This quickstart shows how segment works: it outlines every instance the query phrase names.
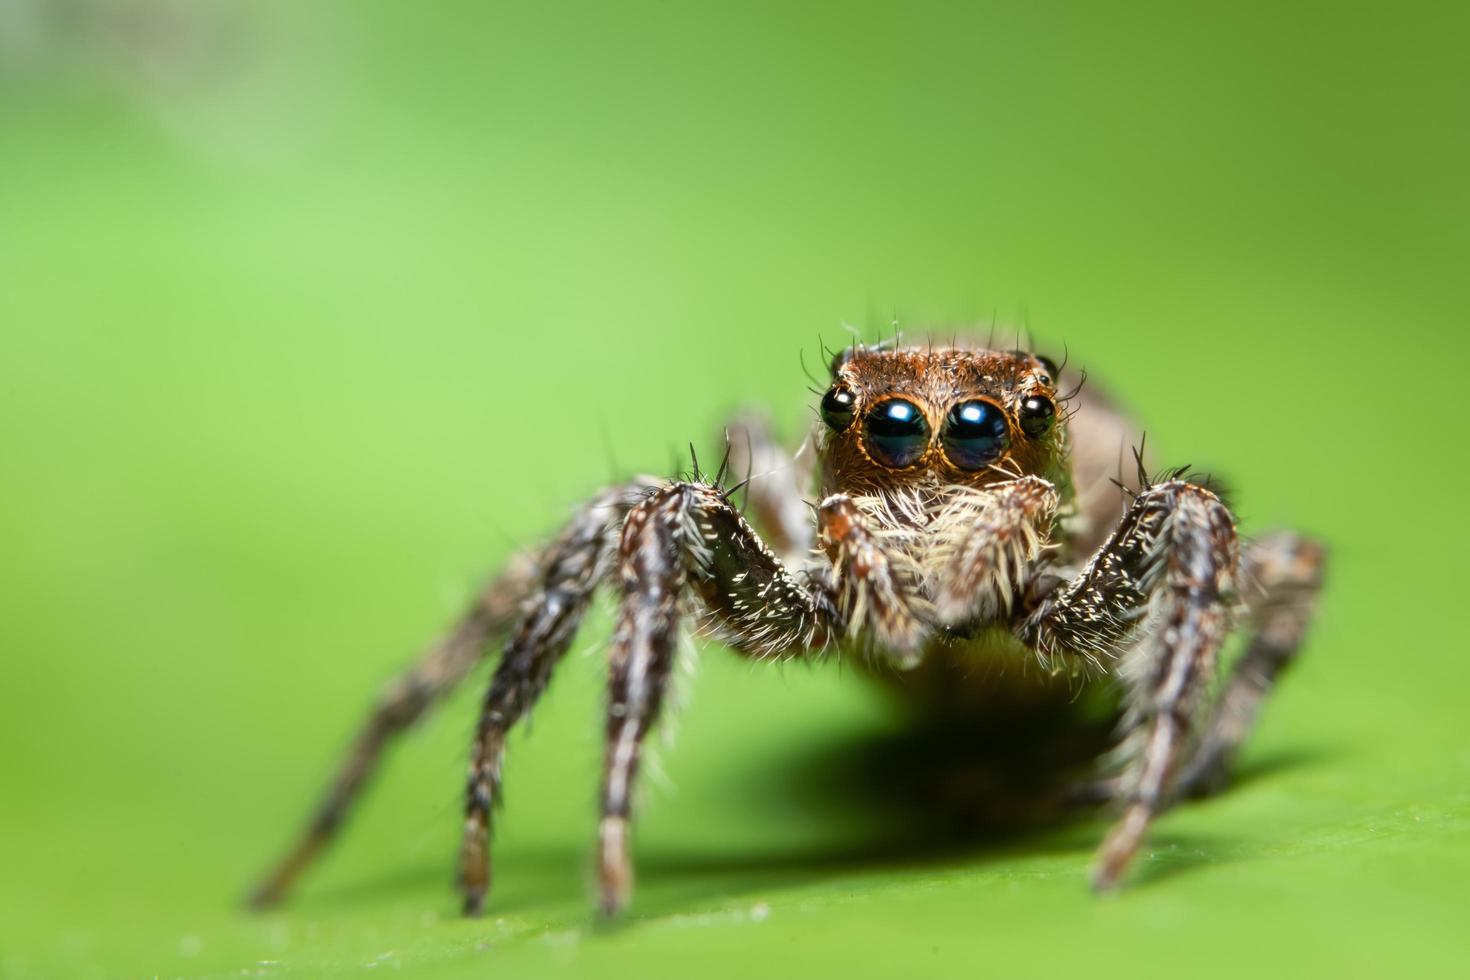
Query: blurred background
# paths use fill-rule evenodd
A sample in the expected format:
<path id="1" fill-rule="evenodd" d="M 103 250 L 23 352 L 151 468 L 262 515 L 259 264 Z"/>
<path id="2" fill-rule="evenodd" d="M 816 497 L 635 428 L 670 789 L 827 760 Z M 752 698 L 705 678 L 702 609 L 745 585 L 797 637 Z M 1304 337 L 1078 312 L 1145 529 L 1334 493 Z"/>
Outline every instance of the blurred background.
<path id="1" fill-rule="evenodd" d="M 983 968 L 1029 973 L 1451 975 L 1464 948 L 1470 793 L 1462 622 L 1462 402 L 1470 217 L 1465 8 L 1436 3 L 728 5 L 236 0 L 0 0 L 0 976 L 319 975 L 398 967 L 425 975 L 921 973 Z M 885 815 L 822 789 L 847 750 L 895 724 L 877 695 L 838 670 L 759 669 L 707 651 L 641 809 L 638 900 L 622 928 L 594 929 L 586 883 L 596 783 L 605 616 L 594 617 L 530 729 L 512 739 L 490 917 L 461 922 L 451 886 L 461 777 L 478 692 L 468 688 L 397 751 L 344 839 L 284 910 L 258 917 L 237 910 L 247 882 L 295 828 L 370 697 L 457 611 L 486 571 L 553 528 L 575 502 L 615 475 L 670 470 L 738 404 L 763 404 L 793 437 L 810 422 L 807 365 L 847 332 L 991 320 L 1022 326 L 1117 390 L 1144 418 L 1161 459 L 1228 474 L 1248 531 L 1286 523 L 1325 536 L 1336 555 L 1319 631 L 1248 752 L 1238 790 L 1164 819 L 1128 893 L 1107 903 L 1085 893 L 1099 820 L 937 856 L 886 846 Z"/>

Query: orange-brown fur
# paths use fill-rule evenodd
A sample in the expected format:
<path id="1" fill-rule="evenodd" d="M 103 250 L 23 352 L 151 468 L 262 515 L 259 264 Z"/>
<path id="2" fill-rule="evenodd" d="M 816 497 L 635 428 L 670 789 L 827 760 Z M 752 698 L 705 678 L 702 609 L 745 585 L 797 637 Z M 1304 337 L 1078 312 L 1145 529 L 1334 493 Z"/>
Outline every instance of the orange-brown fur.
<path id="1" fill-rule="evenodd" d="M 1011 421 L 1011 449 L 993 468 L 971 473 L 952 465 L 935 441 L 919 464 L 905 469 L 890 469 L 874 461 L 863 443 L 858 425 L 842 433 L 825 433 L 820 451 L 823 458 L 822 488 L 824 493 L 881 494 L 891 490 L 960 486 L 983 487 L 1029 473 L 1062 483 L 1068 459 L 1063 425 L 1042 441 L 1025 438 L 1014 421 L 1019 401 L 1034 393 L 1058 400 L 1057 380 L 1043 361 L 1029 354 L 994 352 L 962 347 L 939 348 L 915 347 L 891 350 L 857 347 L 838 360 L 833 380 L 848 384 L 858 395 L 857 415 L 887 395 L 901 395 L 919 404 L 933 433 L 941 431 L 946 411 L 956 402 L 971 398 L 988 400 L 1005 410 Z"/>

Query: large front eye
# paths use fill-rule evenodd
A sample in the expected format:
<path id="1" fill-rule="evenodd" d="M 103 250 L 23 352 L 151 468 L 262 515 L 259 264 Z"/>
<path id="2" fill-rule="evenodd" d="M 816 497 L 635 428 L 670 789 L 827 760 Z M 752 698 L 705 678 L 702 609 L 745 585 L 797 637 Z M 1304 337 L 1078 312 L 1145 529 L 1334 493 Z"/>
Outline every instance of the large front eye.
<path id="1" fill-rule="evenodd" d="M 917 462 L 925 453 L 929 440 L 929 427 L 920 409 L 912 403 L 901 399 L 891 399 L 879 403 L 866 416 L 867 445 L 870 455 L 881 464 L 897 468 L 907 467 Z"/>
<path id="2" fill-rule="evenodd" d="M 832 429 L 839 432 L 848 428 L 854 417 L 855 394 L 849 389 L 840 385 L 832 388 L 824 396 L 821 402 L 820 410 L 823 421 Z"/>
<path id="3" fill-rule="evenodd" d="M 988 402 L 976 400 L 959 403 L 952 408 L 947 417 L 942 439 L 946 454 L 954 465 L 964 470 L 980 470 L 999 459 L 1008 447 L 1010 440 L 1009 428 L 1003 410 Z"/>

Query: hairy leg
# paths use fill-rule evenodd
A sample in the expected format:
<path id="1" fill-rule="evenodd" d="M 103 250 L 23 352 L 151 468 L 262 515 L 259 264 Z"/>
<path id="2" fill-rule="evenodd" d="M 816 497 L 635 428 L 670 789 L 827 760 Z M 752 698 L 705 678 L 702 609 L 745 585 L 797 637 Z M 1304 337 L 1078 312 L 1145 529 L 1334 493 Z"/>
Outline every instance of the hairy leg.
<path id="1" fill-rule="evenodd" d="M 1077 578 L 1041 604 L 1019 627 L 1018 634 L 1046 660 L 1065 656 L 1095 662 L 1113 661 L 1129 687 L 1124 750 L 1128 762 L 1119 785 L 1123 814 L 1099 850 L 1093 885 L 1101 891 L 1115 887 L 1137 852 L 1154 818 L 1163 810 L 1190 739 L 1200 699 L 1212 675 L 1218 650 L 1229 629 L 1229 606 L 1237 565 L 1237 544 L 1232 515 L 1211 491 L 1177 479 L 1142 491 L 1114 533 Z M 1117 663 L 1116 652 L 1126 651 Z"/>
<path id="2" fill-rule="evenodd" d="M 390 741 L 428 711 L 432 705 L 456 687 L 478 665 L 490 643 L 512 623 L 521 602 L 532 589 L 536 574 L 534 559 L 524 556 L 513 561 L 491 582 L 447 635 L 430 647 L 417 663 L 387 686 L 355 738 L 353 744 L 300 837 L 255 888 L 249 900 L 259 908 L 277 902 L 340 829 L 349 810 L 380 761 L 382 751 Z"/>
<path id="3" fill-rule="evenodd" d="M 934 608 L 917 593 L 918 573 L 912 558 L 901 548 L 888 547 L 851 496 L 836 494 L 823 501 L 818 510 L 818 537 L 832 564 L 836 603 L 851 638 L 866 632 L 878 647 L 900 656 L 900 666 L 911 666 L 935 631 Z"/>
<path id="4" fill-rule="evenodd" d="M 570 645 L 596 589 L 610 569 L 618 532 L 629 509 L 638 501 L 644 484 L 632 484 L 607 490 L 584 506 L 545 552 L 539 576 L 508 641 L 484 699 L 474 742 L 466 792 L 466 810 L 460 858 L 460 879 L 466 915 L 479 914 L 490 885 L 489 839 L 492 809 L 499 795 L 499 781 L 506 734 L 531 708 L 549 683 L 552 671 Z"/>
<path id="5" fill-rule="evenodd" d="M 957 494 L 937 519 L 930 532 L 938 543 L 933 555 L 939 586 L 935 599 L 936 615 L 945 625 L 958 625 L 977 619 L 991 620 L 1009 615 L 1012 596 L 1021 590 L 1025 573 L 1046 542 L 1060 501 L 1056 489 L 1044 479 L 1032 476 L 970 492 Z"/>
<path id="6" fill-rule="evenodd" d="M 1252 635 L 1213 706 L 1211 716 L 1193 755 L 1179 777 L 1177 792 L 1184 796 L 1199 796 L 1218 791 L 1227 784 L 1236 753 L 1253 728 L 1261 706 L 1282 673 L 1294 660 L 1313 617 L 1323 578 L 1325 551 L 1319 542 L 1288 532 L 1280 532 L 1251 541 L 1242 551 L 1240 580 L 1249 609 Z"/>
<path id="7" fill-rule="evenodd" d="M 603 914 L 614 915 L 626 905 L 632 885 L 629 839 L 633 787 L 639 765 L 643 740 L 657 719 L 671 671 L 687 597 L 699 597 L 708 625 L 736 647 L 760 655 L 797 655 L 822 647 L 838 628 L 836 610 L 824 588 L 792 577 L 716 487 L 697 483 L 673 483 L 650 494 L 626 518 L 618 550 L 617 571 L 622 593 L 612 645 L 605 756 L 598 844 L 599 904 Z"/>

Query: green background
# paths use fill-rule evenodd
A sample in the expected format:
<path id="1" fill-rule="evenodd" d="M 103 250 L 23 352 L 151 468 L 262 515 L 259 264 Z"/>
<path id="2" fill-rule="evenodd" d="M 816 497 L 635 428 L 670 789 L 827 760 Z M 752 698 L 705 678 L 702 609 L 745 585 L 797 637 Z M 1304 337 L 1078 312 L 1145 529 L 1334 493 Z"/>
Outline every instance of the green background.
<path id="1" fill-rule="evenodd" d="M 1463 647 L 1462 386 L 1470 209 L 1465 15 L 1452 4 L 987 4 L 960 15 L 948 6 L 224 2 L 13 0 L 0 9 L 0 975 L 12 976 L 305 975 L 390 970 L 444 976 L 1062 975 L 1464 976 L 1470 891 L 1470 662 Z M 712 649 L 703 657 L 638 820 L 639 892 L 623 925 L 597 928 L 588 889 L 606 614 L 591 622 L 529 730 L 512 738 L 490 916 L 460 921 L 451 887 L 461 777 L 477 692 L 467 689 L 398 750 L 342 842 L 284 910 L 255 918 L 237 910 L 246 883 L 294 827 L 371 695 L 461 605 L 485 570 L 554 527 L 574 502 L 614 475 L 670 466 L 738 403 L 765 404 L 792 434 L 810 418 L 800 360 L 858 327 L 989 319 L 993 311 L 1084 363 L 1139 409 L 1164 460 L 1217 468 L 1232 477 L 1246 528 L 1301 526 L 1332 543 L 1332 579 L 1307 657 L 1270 708 L 1235 792 L 1164 818 L 1124 895 L 1100 902 L 1084 886 L 1100 820 L 939 852 L 891 844 L 890 815 L 825 789 L 837 761 L 895 724 L 876 692 L 834 669 L 755 668 Z"/>

